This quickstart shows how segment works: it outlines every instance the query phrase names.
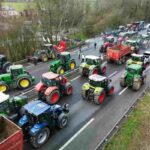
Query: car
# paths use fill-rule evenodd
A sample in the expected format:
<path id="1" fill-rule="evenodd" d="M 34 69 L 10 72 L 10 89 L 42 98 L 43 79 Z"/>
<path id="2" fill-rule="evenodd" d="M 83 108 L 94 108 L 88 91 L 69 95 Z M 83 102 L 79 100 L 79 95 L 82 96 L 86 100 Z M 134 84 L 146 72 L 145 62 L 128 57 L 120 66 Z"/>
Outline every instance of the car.
<path id="1" fill-rule="evenodd" d="M 34 82 L 35 81 L 35 77 L 30 74 L 23 68 L 23 65 L 13 65 L 9 67 L 9 72 L 4 74 L 1 74 L 0 77 L 0 91 L 3 92 L 8 92 L 11 88 L 26 89 L 30 87 L 31 87 L 31 86 Z"/>
<path id="2" fill-rule="evenodd" d="M 132 64 L 127 66 L 126 65 L 125 71 L 122 75 L 120 81 L 121 88 L 122 87 L 130 87 L 134 90 L 136 91 L 140 90 L 141 86 L 146 82 L 146 74 L 144 70 L 143 72 L 143 67 L 141 65 L 137 64 Z"/>
<path id="3" fill-rule="evenodd" d="M 1 54 L 0 57 L 0 74 L 7 73 L 9 70 L 10 65 L 11 67 L 11 63 L 8 61 L 7 60 L 6 56 Z"/>
<path id="4" fill-rule="evenodd" d="M 113 94 L 114 92 L 114 86 L 111 85 L 111 80 L 108 78 L 104 76 L 99 76 L 101 75 L 94 74 L 89 77 L 89 81 L 88 83 L 84 83 L 82 87 L 82 97 L 83 99 L 92 101 L 96 104 L 102 104 L 106 96 L 109 96 Z"/>
<path id="5" fill-rule="evenodd" d="M 45 101 L 50 104 L 54 104 L 58 103 L 58 102 L 63 95 L 71 95 L 73 91 L 73 88 L 71 84 L 67 79 L 68 78 L 61 76 L 63 75 L 56 74 L 52 72 L 47 72 L 42 75 L 42 78 L 40 82 L 35 86 L 35 90 L 38 94 L 38 98 L 41 100 Z"/>
<path id="6" fill-rule="evenodd" d="M 80 65 L 79 67 L 79 71 L 82 76 L 89 76 L 93 74 L 105 74 L 106 72 L 107 67 L 107 63 L 105 59 L 102 57 L 100 57 L 92 55 L 87 55 L 83 61 Z"/>
<path id="7" fill-rule="evenodd" d="M 29 140 L 31 144 L 34 148 L 38 148 L 42 146 L 42 145 L 46 143 L 54 129 L 57 127 L 61 129 L 66 127 L 68 123 L 68 117 L 69 109 L 68 104 L 66 104 L 62 107 L 59 105 L 54 105 L 52 106 L 39 100 L 35 100 L 35 101 L 30 102 L 23 107 L 25 111 L 24 115 L 19 119 L 18 124 L 23 130 L 24 136 L 27 140 Z"/>
<path id="8" fill-rule="evenodd" d="M 22 106 L 23 106 L 27 103 L 28 99 L 27 96 L 21 95 L 13 97 L 10 97 L 10 95 L 5 94 L 1 92 L 0 93 L 0 116 L 5 116 L 12 120 L 12 121 L 16 121 L 20 116 L 22 112 Z"/>
<path id="9" fill-rule="evenodd" d="M 144 70 L 145 69 L 146 69 L 149 64 L 149 59 L 148 59 L 142 54 L 132 54 L 131 57 L 132 58 L 127 61 L 127 65 L 136 64 L 138 64 L 142 66 Z"/>
<path id="10" fill-rule="evenodd" d="M 34 61 L 39 62 L 37 61 L 47 62 L 49 58 L 50 59 L 55 59 L 57 56 L 57 52 L 58 51 L 54 50 L 53 45 L 48 43 L 49 44 L 44 44 L 41 49 L 34 50 L 36 51 L 34 52 L 33 56 L 29 56 L 27 57 L 28 61 Z"/>
<path id="11" fill-rule="evenodd" d="M 49 67 L 49 71 L 51 71 L 55 73 L 63 75 L 66 71 L 73 70 L 76 68 L 76 64 L 75 60 L 71 58 L 71 54 L 68 52 L 62 52 L 58 55 L 58 59 L 54 61 L 51 62 Z"/>

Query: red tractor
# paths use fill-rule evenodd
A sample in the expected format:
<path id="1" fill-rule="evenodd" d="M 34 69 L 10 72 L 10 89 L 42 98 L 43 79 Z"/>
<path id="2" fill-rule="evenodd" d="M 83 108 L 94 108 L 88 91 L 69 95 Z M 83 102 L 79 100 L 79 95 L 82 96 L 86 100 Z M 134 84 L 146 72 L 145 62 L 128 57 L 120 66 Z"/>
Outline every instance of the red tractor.
<path id="1" fill-rule="evenodd" d="M 61 75 L 50 72 L 49 72 L 42 74 L 42 78 L 41 80 L 35 87 L 35 89 L 38 94 L 38 98 L 41 100 L 45 101 L 49 104 L 56 104 L 63 95 L 71 95 L 73 90 L 73 88 L 70 82 L 68 82 L 67 78 L 62 76 Z"/>

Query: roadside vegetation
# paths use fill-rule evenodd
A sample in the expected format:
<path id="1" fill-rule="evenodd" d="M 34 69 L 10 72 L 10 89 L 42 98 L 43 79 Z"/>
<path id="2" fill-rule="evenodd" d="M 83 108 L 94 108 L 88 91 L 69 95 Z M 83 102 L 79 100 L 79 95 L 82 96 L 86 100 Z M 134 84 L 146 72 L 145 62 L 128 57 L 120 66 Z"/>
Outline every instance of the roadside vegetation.
<path id="1" fill-rule="evenodd" d="M 12 61 L 23 59 L 30 54 L 31 49 L 38 47 L 40 44 L 35 37 L 37 32 L 43 32 L 48 34 L 51 39 L 53 35 L 59 35 L 66 36 L 72 39 L 79 39 L 84 40 L 94 36 L 109 28 L 110 29 L 116 28 L 119 25 L 124 25 L 132 22 L 137 20 L 141 20 L 150 21 L 150 1 L 148 0 L 101 0 L 92 1 L 80 0 L 37 0 L 33 2 L 26 2 L 28 3 L 20 2 L 15 2 L 9 3 L 5 0 L 1 0 L 0 5 L 8 5 L 13 7 L 18 11 L 24 11 L 24 15 L 18 18 L 0 18 L 0 26 L 8 26 L 8 30 L 3 30 L 3 28 L 0 28 L 0 40 L 1 38 L 0 51 L 1 53 L 5 53 Z M 30 21 L 31 23 L 29 28 L 25 29 L 24 24 L 25 21 Z M 20 42 L 21 41 L 17 39 L 24 39 Z M 69 35 L 67 34 L 69 30 Z"/>
<path id="2" fill-rule="evenodd" d="M 150 148 L 150 141 L 149 143 L 150 135 L 150 93 L 150 89 L 141 101 L 139 102 L 135 108 L 131 113 L 126 121 L 124 122 L 119 130 L 109 143 L 107 145 L 104 150 L 149 150 Z"/>

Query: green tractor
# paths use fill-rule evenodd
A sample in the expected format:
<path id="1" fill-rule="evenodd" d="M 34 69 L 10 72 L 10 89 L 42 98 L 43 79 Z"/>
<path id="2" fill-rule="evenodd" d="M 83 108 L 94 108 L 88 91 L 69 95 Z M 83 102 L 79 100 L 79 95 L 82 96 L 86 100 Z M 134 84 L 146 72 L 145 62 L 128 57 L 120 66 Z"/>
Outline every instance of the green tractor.
<path id="1" fill-rule="evenodd" d="M 10 98 L 10 96 L 5 94 L 1 92 L 0 93 L 0 116 L 4 116 L 3 115 L 8 117 L 10 119 L 14 121 L 18 119 L 19 119 L 20 116 L 23 112 L 22 106 L 23 106 L 27 103 L 27 99 L 28 100 L 26 96 L 16 96 L 12 98 Z"/>
<path id="2" fill-rule="evenodd" d="M 56 50 L 53 49 L 53 45 L 51 44 L 44 44 L 41 49 L 34 50 L 36 51 L 34 52 L 33 56 L 28 56 L 27 59 L 28 57 L 28 61 L 31 61 L 36 62 L 34 61 L 38 62 L 39 61 L 46 62 L 50 59 L 55 59 L 57 55 L 57 54 Z"/>
<path id="3" fill-rule="evenodd" d="M 146 69 L 149 64 L 149 59 L 147 58 L 142 54 L 132 54 L 131 57 L 132 58 L 127 61 L 127 65 L 136 64 L 140 65 L 144 68 L 142 69 Z"/>
<path id="4" fill-rule="evenodd" d="M 15 88 L 24 89 L 29 88 L 34 81 L 35 79 L 35 77 L 30 75 L 26 70 L 25 71 L 22 65 L 12 65 L 11 67 L 10 65 L 9 71 L 8 73 L 0 75 L 0 91 L 3 92 L 7 92 L 10 90 L 8 89 Z"/>
<path id="5" fill-rule="evenodd" d="M 2 74 L 8 72 L 9 68 L 11 65 L 12 64 L 8 61 L 7 60 L 6 56 L 4 55 L 0 55 L 0 74 Z"/>
<path id="6" fill-rule="evenodd" d="M 90 100 L 94 102 L 94 103 L 99 105 L 99 104 L 103 103 L 104 100 L 107 94 L 108 96 L 112 95 L 114 92 L 114 86 L 113 86 L 110 84 L 111 80 L 106 77 L 95 74 L 89 77 L 89 83 L 85 83 L 82 87 L 82 95 L 83 99 L 88 100 Z"/>
<path id="7" fill-rule="evenodd" d="M 76 63 L 74 59 L 71 59 L 71 56 L 69 52 L 61 52 L 58 56 L 59 59 L 56 60 L 50 63 L 50 71 L 54 72 L 55 73 L 63 75 L 65 72 L 65 71 L 74 70 L 76 67 Z"/>
<path id="8" fill-rule="evenodd" d="M 106 72 L 106 66 L 107 62 L 102 57 L 98 57 L 93 55 L 87 55 L 85 58 L 83 64 L 82 62 L 79 68 L 79 71 L 81 75 L 85 76 L 89 76 L 93 74 L 105 74 Z"/>
<path id="9" fill-rule="evenodd" d="M 121 77 L 120 81 L 120 85 L 123 87 L 129 86 L 127 87 L 132 87 L 133 90 L 137 91 L 141 88 L 142 84 L 144 84 L 146 81 L 146 75 L 144 71 L 143 72 L 143 67 L 141 65 L 137 64 L 132 64 L 128 66 L 127 65 L 125 71 Z"/>

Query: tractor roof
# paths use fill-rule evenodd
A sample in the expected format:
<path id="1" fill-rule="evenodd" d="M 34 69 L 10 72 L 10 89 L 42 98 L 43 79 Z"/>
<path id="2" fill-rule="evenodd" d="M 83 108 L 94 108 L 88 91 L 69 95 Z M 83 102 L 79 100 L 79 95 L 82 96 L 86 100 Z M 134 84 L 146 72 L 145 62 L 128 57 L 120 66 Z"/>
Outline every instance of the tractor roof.
<path id="1" fill-rule="evenodd" d="M 59 75 L 60 74 L 56 74 L 52 72 L 48 72 L 43 74 L 42 73 L 42 77 L 50 80 L 57 78 Z"/>
<path id="2" fill-rule="evenodd" d="M 141 69 L 141 65 L 136 64 L 132 64 L 128 66 L 129 69 L 133 69 L 137 70 Z"/>
<path id="3" fill-rule="evenodd" d="M 6 56 L 1 54 L 0 57 L 0 59 L 7 57 Z"/>
<path id="4" fill-rule="evenodd" d="M 136 43 L 138 41 L 134 40 L 130 40 L 132 39 L 126 41 L 129 43 Z"/>
<path id="5" fill-rule="evenodd" d="M 140 57 L 138 58 L 143 57 L 143 54 L 137 54 L 133 53 L 132 56 L 135 57 Z"/>
<path id="6" fill-rule="evenodd" d="M 71 54 L 68 52 L 61 52 L 61 55 L 65 56 Z"/>
<path id="7" fill-rule="evenodd" d="M 94 59 L 99 59 L 99 57 L 97 56 L 92 55 L 88 55 L 84 58 L 89 59 L 91 59 L 96 60 Z"/>
<path id="8" fill-rule="evenodd" d="M 35 100 L 37 101 L 33 101 L 25 105 L 24 106 L 24 107 L 27 112 L 36 116 L 38 116 L 46 111 L 51 108 L 51 106 L 39 100 Z"/>
<path id="9" fill-rule="evenodd" d="M 145 51 L 144 54 L 150 55 L 150 51 Z"/>
<path id="10" fill-rule="evenodd" d="M 10 69 L 19 69 L 23 68 L 23 65 L 14 65 L 10 66 Z"/>
<path id="11" fill-rule="evenodd" d="M 150 36 L 147 34 L 144 34 L 140 35 L 144 38 L 146 38 Z"/>
<path id="12" fill-rule="evenodd" d="M 1 92 L 0 93 L 0 103 L 1 103 L 9 99 L 9 95 L 5 94 Z"/>
<path id="13" fill-rule="evenodd" d="M 91 80 L 98 81 L 98 82 L 102 81 L 106 79 L 106 77 L 95 74 L 92 75 L 88 78 Z"/>

